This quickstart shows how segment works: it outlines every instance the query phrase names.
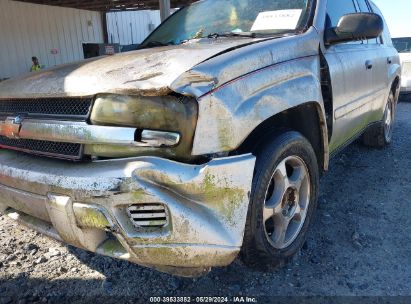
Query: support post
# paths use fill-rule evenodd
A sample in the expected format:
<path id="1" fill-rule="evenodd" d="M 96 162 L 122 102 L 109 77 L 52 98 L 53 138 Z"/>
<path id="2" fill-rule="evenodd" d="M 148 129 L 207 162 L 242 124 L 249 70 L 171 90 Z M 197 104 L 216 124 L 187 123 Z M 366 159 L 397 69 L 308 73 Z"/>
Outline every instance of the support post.
<path id="1" fill-rule="evenodd" d="M 159 0 L 160 8 L 160 12 L 161 20 L 162 22 L 170 16 L 171 12 L 171 7 L 170 0 Z"/>
<path id="2" fill-rule="evenodd" d="M 109 41 L 108 33 L 107 20 L 107 12 L 101 12 L 102 26 L 104 43 L 107 44 Z"/>

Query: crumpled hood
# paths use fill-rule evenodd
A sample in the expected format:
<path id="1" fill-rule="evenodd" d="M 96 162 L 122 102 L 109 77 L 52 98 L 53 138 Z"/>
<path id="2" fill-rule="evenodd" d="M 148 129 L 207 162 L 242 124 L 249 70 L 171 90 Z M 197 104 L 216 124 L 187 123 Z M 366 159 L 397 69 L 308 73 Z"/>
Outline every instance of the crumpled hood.
<path id="1" fill-rule="evenodd" d="M 27 74 L 23 76 L 8 80 L 0 83 L 0 98 L 56 97 L 75 96 L 89 96 L 101 93 L 136 94 L 147 95 L 164 95 L 170 92 L 170 85 L 183 73 L 200 63 L 220 53 L 242 45 L 251 43 L 259 39 L 238 38 L 240 39 L 203 39 L 182 45 L 146 49 L 109 56 L 101 57 L 55 67 L 44 71 Z"/>

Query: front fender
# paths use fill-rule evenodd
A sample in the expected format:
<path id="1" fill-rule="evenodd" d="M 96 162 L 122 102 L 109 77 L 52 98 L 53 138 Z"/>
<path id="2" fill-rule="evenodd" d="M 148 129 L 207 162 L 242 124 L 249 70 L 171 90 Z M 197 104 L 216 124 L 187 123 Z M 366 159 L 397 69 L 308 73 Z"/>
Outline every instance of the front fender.
<path id="1" fill-rule="evenodd" d="M 239 147 L 257 126 L 271 117 L 288 109 L 310 102 L 316 102 L 320 111 L 320 120 L 325 122 L 325 118 L 320 79 L 320 56 L 308 56 L 274 65 L 268 67 L 246 75 L 215 90 L 199 99 L 199 117 L 193 145 L 193 155 L 201 155 L 232 151 Z M 320 128 L 326 128 L 324 123 Z"/>

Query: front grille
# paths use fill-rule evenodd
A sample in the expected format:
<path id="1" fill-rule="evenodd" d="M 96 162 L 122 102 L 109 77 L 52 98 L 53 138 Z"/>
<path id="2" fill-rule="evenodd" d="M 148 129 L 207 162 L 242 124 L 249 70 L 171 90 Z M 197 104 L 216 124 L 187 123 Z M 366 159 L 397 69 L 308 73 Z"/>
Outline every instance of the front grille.
<path id="1" fill-rule="evenodd" d="M 132 205 L 128 207 L 128 213 L 132 222 L 134 226 L 138 227 L 149 228 L 157 228 L 164 227 L 168 222 L 167 217 L 168 219 L 166 208 L 163 204 L 158 204 L 152 203 L 150 204 L 144 204 Z"/>
<path id="2" fill-rule="evenodd" d="M 17 117 L 41 119 L 41 118 L 50 119 L 80 121 L 87 121 L 91 111 L 93 98 L 68 97 L 66 98 L 56 98 L 4 99 L 0 100 L 0 116 L 2 120 L 8 117 Z M 75 160 L 80 160 L 83 155 L 83 145 L 75 143 L 71 143 L 44 141 L 27 139 L 12 139 L 4 136 L 0 136 L 0 148 L 22 151 L 28 153 L 41 155 L 51 157 Z"/>
<path id="3" fill-rule="evenodd" d="M 41 98 L 37 99 L 20 99 L 0 100 L 0 116 L 9 115 L 27 114 L 27 116 L 51 116 L 55 117 L 62 116 L 69 118 L 70 117 L 77 117 L 86 119 L 90 113 L 92 102 L 92 98 Z"/>
<path id="4" fill-rule="evenodd" d="M 0 147 L 3 148 L 20 151 L 41 155 L 74 160 L 79 160 L 82 156 L 82 144 L 55 142 L 34 140 L 28 139 L 11 139 L 0 135 Z"/>

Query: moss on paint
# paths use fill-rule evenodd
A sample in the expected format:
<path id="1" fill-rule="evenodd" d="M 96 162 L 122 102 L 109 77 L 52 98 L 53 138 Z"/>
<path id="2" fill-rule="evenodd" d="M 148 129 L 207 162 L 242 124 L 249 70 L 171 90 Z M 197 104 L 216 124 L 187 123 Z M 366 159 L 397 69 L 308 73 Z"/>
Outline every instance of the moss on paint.
<path id="1" fill-rule="evenodd" d="M 110 226 L 110 224 L 105 215 L 99 210 L 98 209 L 86 206 L 82 207 L 76 206 L 74 210 L 78 225 L 81 227 L 88 228 L 93 228 L 104 229 L 109 226 Z"/>
<path id="2" fill-rule="evenodd" d="M 185 183 L 177 176 L 174 178 L 160 172 L 156 172 L 149 170 L 145 171 L 140 171 L 139 176 L 164 187 L 170 189 L 188 199 L 200 202 L 205 205 L 216 211 L 216 213 L 222 216 L 225 220 L 231 224 L 235 224 L 235 211 L 243 202 L 246 194 L 243 189 L 233 187 L 231 181 L 226 177 L 222 177 L 206 172 L 202 181 L 193 181 Z"/>
<path id="3" fill-rule="evenodd" d="M 132 191 L 132 193 L 131 194 L 133 198 L 133 201 L 139 202 L 137 201 L 143 201 L 147 195 L 144 189 L 139 189 Z"/>
<path id="4" fill-rule="evenodd" d="M 129 256 L 127 252 L 123 246 L 116 240 L 110 239 L 105 241 L 99 249 L 98 252 L 105 255 L 117 258 L 128 259 Z"/>
<path id="5" fill-rule="evenodd" d="M 204 179 L 203 188 L 205 198 L 209 202 L 218 202 L 215 206 L 219 211 L 219 212 L 229 223 L 234 224 L 234 217 L 235 211 L 241 204 L 244 199 L 244 191 L 240 189 L 234 188 L 229 187 L 229 182 L 226 178 L 222 180 L 219 179 L 215 176 L 210 174 L 206 174 Z"/>

